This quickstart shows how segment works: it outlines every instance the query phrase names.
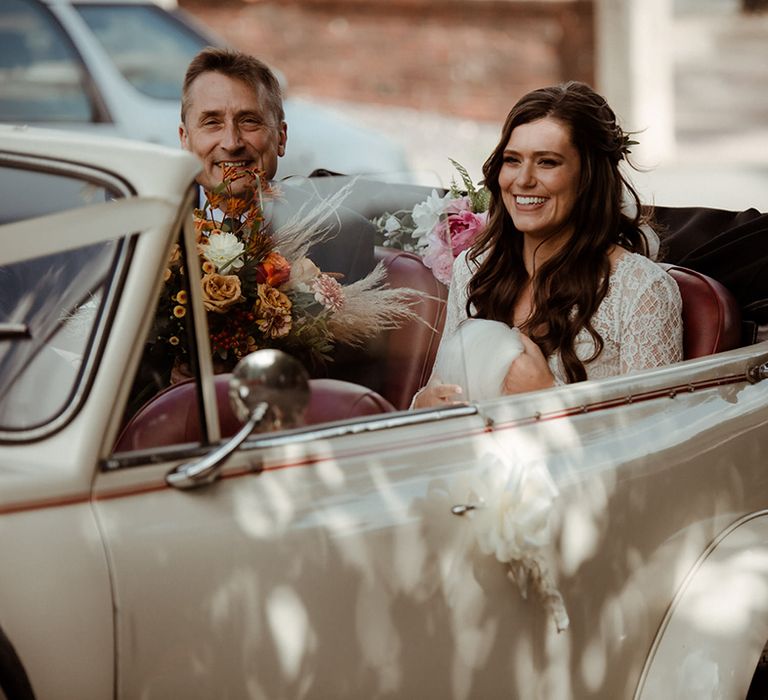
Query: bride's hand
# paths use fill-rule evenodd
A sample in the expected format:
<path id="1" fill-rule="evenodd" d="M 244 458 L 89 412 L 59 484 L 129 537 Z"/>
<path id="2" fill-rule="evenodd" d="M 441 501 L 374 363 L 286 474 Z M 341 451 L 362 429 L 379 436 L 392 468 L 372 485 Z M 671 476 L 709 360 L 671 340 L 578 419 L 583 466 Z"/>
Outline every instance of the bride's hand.
<path id="1" fill-rule="evenodd" d="M 511 363 L 504 380 L 502 387 L 504 394 L 514 394 L 546 388 L 554 386 L 555 379 L 541 350 L 526 334 L 520 332 L 520 337 L 523 344 L 523 353 Z"/>
<path id="2" fill-rule="evenodd" d="M 413 400 L 412 408 L 416 409 L 432 407 L 447 406 L 457 405 L 463 402 L 456 398 L 463 393 L 462 386 L 451 384 L 442 384 L 436 383 L 428 385 L 416 393 Z"/>

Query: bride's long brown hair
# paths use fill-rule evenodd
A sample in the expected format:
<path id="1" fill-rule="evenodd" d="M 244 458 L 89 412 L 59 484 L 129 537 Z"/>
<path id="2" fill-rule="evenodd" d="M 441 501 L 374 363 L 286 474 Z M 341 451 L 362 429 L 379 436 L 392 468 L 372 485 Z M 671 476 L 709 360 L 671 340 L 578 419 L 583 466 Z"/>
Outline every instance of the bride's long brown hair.
<path id="1" fill-rule="evenodd" d="M 586 380 L 586 368 L 576 354 L 574 344 L 577 333 L 585 327 L 595 341 L 596 350 L 589 362 L 599 355 L 603 347 L 603 340 L 590 321 L 607 293 L 610 269 L 609 252 L 614 245 L 647 255 L 647 242 L 640 228 L 640 202 L 636 191 L 620 170 L 619 163 L 627 154 L 627 137 L 617 124 L 615 114 L 604 99 L 585 83 L 571 82 L 532 91 L 519 100 L 506 119 L 498 145 L 483 166 L 485 185 L 491 191 L 488 225 L 470 249 L 467 257 L 479 266 L 468 286 L 467 315 L 513 324 L 513 308 L 529 279 L 523 260 L 523 234 L 516 229 L 502 200 L 498 181 L 503 162 L 503 153 L 516 126 L 548 117 L 556 119 L 569 129 L 572 142 L 580 157 L 580 178 L 577 199 L 567 223 L 575 230 L 569 241 L 537 270 L 532 281 L 532 314 L 521 327 L 547 356 L 559 351 L 567 382 Z M 622 211 L 624 189 L 634 201 L 636 213 L 632 217 Z"/>

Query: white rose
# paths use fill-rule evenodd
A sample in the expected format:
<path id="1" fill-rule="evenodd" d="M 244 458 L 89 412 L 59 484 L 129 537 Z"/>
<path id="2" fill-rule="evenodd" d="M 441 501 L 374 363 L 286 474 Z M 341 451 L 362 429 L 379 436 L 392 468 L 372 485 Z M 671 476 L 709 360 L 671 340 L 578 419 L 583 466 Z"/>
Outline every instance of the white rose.
<path id="1" fill-rule="evenodd" d="M 238 269 L 243 266 L 242 256 L 244 252 L 244 245 L 235 234 L 229 232 L 213 233 L 208 238 L 206 242 L 201 245 L 201 251 L 206 260 L 212 263 L 220 274 L 226 274 L 231 268 Z"/>
<path id="2" fill-rule="evenodd" d="M 450 196 L 450 192 L 442 197 L 438 194 L 436 190 L 432 190 L 428 198 L 422 202 L 414 206 L 412 215 L 416 228 L 413 233 L 413 238 L 420 238 L 432 231 L 439 221 L 441 216 L 444 212 L 446 203 Z"/>

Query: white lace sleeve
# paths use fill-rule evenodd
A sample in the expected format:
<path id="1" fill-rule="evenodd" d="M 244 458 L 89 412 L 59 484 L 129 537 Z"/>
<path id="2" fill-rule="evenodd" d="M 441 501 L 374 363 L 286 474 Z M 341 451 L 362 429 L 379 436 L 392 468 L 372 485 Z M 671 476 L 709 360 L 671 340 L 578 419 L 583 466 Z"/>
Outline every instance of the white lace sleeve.
<path id="1" fill-rule="evenodd" d="M 673 278 L 654 263 L 634 268 L 625 280 L 627 287 L 625 291 L 628 295 L 621 319 L 620 354 L 621 372 L 662 366 L 682 360 L 682 303 L 678 287 Z"/>
<path id="2" fill-rule="evenodd" d="M 438 380 L 434 372 L 434 367 L 438 367 L 445 352 L 446 340 L 455 333 L 461 321 L 467 318 L 466 308 L 467 294 L 467 287 L 472 275 L 469 265 L 466 259 L 466 251 L 459 254 L 453 264 L 452 276 L 446 306 L 446 320 L 433 367 L 432 373 L 426 385 L 428 385 Z M 413 409 L 414 402 L 423 388 L 412 398 L 411 407 Z"/>
<path id="3" fill-rule="evenodd" d="M 443 351 L 446 340 L 455 333 L 461 321 L 467 318 L 466 305 L 468 294 L 468 285 L 472 275 L 466 256 L 466 252 L 461 252 L 454 262 L 446 306 L 446 321 L 437 352 L 435 366 L 439 365 L 438 361 Z"/>
<path id="4" fill-rule="evenodd" d="M 453 334 L 461 321 L 467 318 L 466 305 L 468 294 L 468 285 L 473 274 L 466 257 L 466 252 L 461 252 L 454 262 L 451 282 L 449 288 L 447 303 L 446 319 L 443 337 Z"/>

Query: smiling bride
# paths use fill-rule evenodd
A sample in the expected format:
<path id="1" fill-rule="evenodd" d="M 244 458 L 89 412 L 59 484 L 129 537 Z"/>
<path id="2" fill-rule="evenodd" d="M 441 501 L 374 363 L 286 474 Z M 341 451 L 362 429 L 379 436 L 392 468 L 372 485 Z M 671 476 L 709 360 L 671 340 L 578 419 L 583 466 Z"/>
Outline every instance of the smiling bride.
<path id="1" fill-rule="evenodd" d="M 423 408 L 522 392 L 664 365 L 682 360 L 681 297 L 675 281 L 650 258 L 638 195 L 619 167 L 632 144 L 604 98 L 582 82 L 537 89 L 522 97 L 507 116 L 498 145 L 483 166 L 484 181 L 491 194 L 487 227 L 454 262 L 445 329 L 431 379 L 414 397 L 413 408 Z M 622 207 L 626 197 L 635 202 L 634 213 Z"/>

